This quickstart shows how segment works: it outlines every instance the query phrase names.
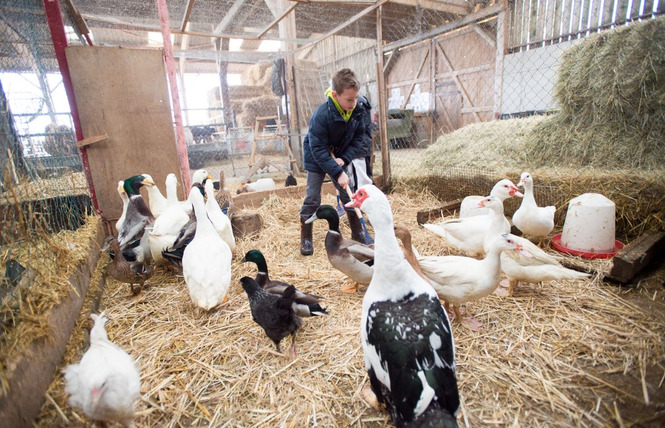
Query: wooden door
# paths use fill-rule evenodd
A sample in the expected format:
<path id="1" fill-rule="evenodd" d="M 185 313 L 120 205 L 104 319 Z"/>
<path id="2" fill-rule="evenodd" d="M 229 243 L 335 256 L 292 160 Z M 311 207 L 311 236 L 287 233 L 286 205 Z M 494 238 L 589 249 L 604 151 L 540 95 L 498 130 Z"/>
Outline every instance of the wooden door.
<path id="1" fill-rule="evenodd" d="M 164 195 L 164 183 L 167 174 L 174 172 L 183 183 L 181 174 L 162 50 L 150 49 L 132 49 L 112 47 L 95 47 L 73 46 L 65 49 L 69 66 L 84 139 L 107 133 L 109 138 L 87 146 L 87 153 L 94 187 L 100 209 L 107 220 L 113 221 L 121 215 L 122 203 L 117 193 L 117 181 L 146 172 L 151 175 Z M 179 197 L 183 198 L 185 192 L 179 187 Z"/>

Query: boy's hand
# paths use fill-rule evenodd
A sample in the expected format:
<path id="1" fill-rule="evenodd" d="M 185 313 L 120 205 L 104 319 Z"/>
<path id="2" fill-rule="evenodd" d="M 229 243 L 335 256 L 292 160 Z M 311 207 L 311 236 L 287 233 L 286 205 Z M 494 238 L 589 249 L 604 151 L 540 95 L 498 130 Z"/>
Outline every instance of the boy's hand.
<path id="1" fill-rule="evenodd" d="M 335 158 L 336 163 L 341 167 L 344 167 L 344 162 L 343 160 L 339 158 Z"/>
<path id="2" fill-rule="evenodd" d="M 337 180 L 339 185 L 343 188 L 345 188 L 347 187 L 349 182 L 349 178 L 347 174 L 344 172 L 341 173 Z"/>

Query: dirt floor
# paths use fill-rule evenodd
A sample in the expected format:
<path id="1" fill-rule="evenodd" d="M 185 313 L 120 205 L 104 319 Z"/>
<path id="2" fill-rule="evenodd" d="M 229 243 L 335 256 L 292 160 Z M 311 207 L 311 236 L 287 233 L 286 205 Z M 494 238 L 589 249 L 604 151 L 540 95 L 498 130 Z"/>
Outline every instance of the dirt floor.
<path id="1" fill-rule="evenodd" d="M 136 423 L 138 427 L 216 426 L 223 427 L 276 426 L 375 427 L 392 426 L 386 414 L 372 409 L 363 401 L 361 391 L 366 379 L 359 330 L 360 310 L 364 287 L 355 294 L 342 293 L 341 286 L 350 282 L 327 262 L 323 241 L 327 228 L 320 220 L 314 225 L 315 255 L 305 258 L 298 253 L 299 231 L 296 219 L 301 200 L 269 198 L 258 211 L 264 224 L 259 234 L 239 240 L 233 263 L 229 301 L 207 313 L 192 305 L 182 275 L 164 270 L 150 280 L 150 287 L 134 298 L 127 297 L 128 286 L 106 278 L 101 289 L 91 288 L 61 368 L 80 359 L 88 345 L 89 313 L 105 310 L 110 318 L 107 328 L 111 339 L 136 359 L 141 371 L 142 384 Z M 665 427 L 665 261 L 662 257 L 629 286 L 619 287 L 601 280 L 610 265 L 606 260 L 590 264 L 602 274 L 583 281 L 520 285 L 512 298 L 493 295 L 465 307 L 485 325 L 480 331 L 471 331 L 454 321 L 459 388 L 462 402 L 458 415 L 459 426 L 538 427 Z M 293 360 L 276 353 L 271 342 L 251 319 L 246 296 L 239 284 L 240 276 L 256 274 L 255 266 L 239 262 L 246 250 L 259 248 L 266 257 L 271 277 L 287 281 L 304 291 L 323 296 L 330 315 L 305 319 L 297 339 L 298 356 Z M 416 224 L 416 212 L 438 204 L 432 195 L 426 192 L 390 195 L 395 219 L 411 228 L 414 245 L 423 255 L 452 253 L 442 240 Z M 62 375 L 55 375 L 36 427 L 89 426 L 86 416 L 67 405 Z M 103 279 L 106 258 L 101 259 L 97 275 Z M 350 233 L 345 220 L 341 221 L 343 235 Z M 334 206 L 335 198 L 328 196 L 323 201 Z"/>

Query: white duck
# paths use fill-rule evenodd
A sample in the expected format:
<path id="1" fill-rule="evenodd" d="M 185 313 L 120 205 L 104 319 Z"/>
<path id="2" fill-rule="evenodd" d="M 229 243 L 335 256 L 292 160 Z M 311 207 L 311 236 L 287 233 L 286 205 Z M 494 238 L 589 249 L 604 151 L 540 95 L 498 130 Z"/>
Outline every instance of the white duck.
<path id="1" fill-rule="evenodd" d="M 149 247 L 153 262 L 157 263 L 163 260 L 162 252 L 173 245 L 179 235 L 181 230 L 188 222 L 190 218 L 176 198 L 172 197 L 168 202 L 168 206 L 163 210 L 161 215 L 157 218 L 151 228 L 146 228 L 147 234 L 147 242 Z M 177 179 L 174 173 L 169 173 L 166 179 L 167 194 L 171 194 L 175 197 L 177 190 Z"/>
<path id="2" fill-rule="evenodd" d="M 203 196 L 197 187 L 192 187 L 189 196 L 189 200 L 193 207 L 196 218 L 196 230 L 193 240 L 186 246 L 182 259 L 182 268 L 184 278 L 189 290 L 190 297 L 195 304 L 203 309 L 208 310 L 222 303 L 227 295 L 231 279 L 231 263 L 232 255 L 229 247 L 218 234 L 208 217 Z"/>
<path id="3" fill-rule="evenodd" d="M 120 231 L 125 220 L 129 203 L 129 198 L 124 188 L 124 180 L 118 181 L 117 191 L 123 203 L 123 207 L 122 214 L 116 222 L 116 231 Z"/>
<path id="4" fill-rule="evenodd" d="M 233 233 L 231 221 L 228 216 L 224 214 L 215 197 L 213 181 L 210 179 L 206 179 L 204 185 L 206 197 L 206 211 L 210 220 L 221 238 L 227 243 L 233 254 L 236 248 L 236 243 Z"/>
<path id="5" fill-rule="evenodd" d="M 373 185 L 360 187 L 346 207 L 357 207 L 366 213 L 375 230 L 375 248 L 374 273 L 362 302 L 361 333 L 365 364 L 372 389 L 379 402 L 384 403 L 396 426 L 404 426 L 414 423 L 424 427 L 428 422 L 437 421 L 442 426 L 454 426 L 459 403 L 452 332 L 447 314 L 431 285 L 417 274 L 404 257 L 393 229 L 393 217 L 389 203 L 385 195 Z"/>
<path id="6" fill-rule="evenodd" d="M 451 304 L 458 321 L 462 322 L 473 330 L 479 328 L 482 324 L 473 317 L 462 319 L 459 310 L 459 305 L 478 300 L 492 293 L 499 285 L 501 278 L 501 252 L 521 252 L 525 257 L 529 256 L 517 241 L 516 236 L 509 234 L 503 234 L 493 240 L 484 259 L 480 260 L 468 257 L 451 255 L 447 256 L 416 256 L 423 272 L 433 283 L 434 288 L 442 299 Z"/>
<path id="7" fill-rule="evenodd" d="M 168 206 L 168 201 L 166 197 L 162 194 L 157 185 L 147 186 L 147 192 L 149 201 L 148 202 L 150 210 L 155 218 L 158 218 L 161 214 Z M 147 180 L 153 183 L 155 183 L 151 175 L 145 173 L 141 175 Z"/>
<path id="8" fill-rule="evenodd" d="M 191 185 L 199 185 L 203 186 L 206 180 L 213 180 L 213 178 L 210 174 L 206 169 L 198 169 L 192 174 Z M 183 208 L 188 215 L 192 215 L 193 213 L 192 207 L 191 203 L 187 200 L 183 201 L 180 201 L 180 203 Z"/>
<path id="9" fill-rule="evenodd" d="M 117 422 L 126 427 L 134 427 L 135 403 L 140 393 L 140 377 L 139 372 L 132 358 L 123 350 L 109 340 L 104 325 L 108 319 L 103 312 L 99 315 L 90 314 L 95 323 L 90 333 L 90 346 L 81 359 L 79 363 L 70 365 L 63 370 L 66 383 L 65 390 L 69 397 L 68 401 L 71 406 L 81 409 L 88 417 L 96 421 Z"/>
<path id="10" fill-rule="evenodd" d="M 522 246 L 533 257 L 525 257 L 521 254 L 510 252 L 501 254 L 501 266 L 502 272 L 506 275 L 508 282 L 508 295 L 513 296 L 515 286 L 520 282 L 533 283 L 560 280 L 575 280 L 589 277 L 589 274 L 566 268 L 559 263 L 560 258 L 547 253 L 534 244 L 526 238 L 518 238 L 517 240 Z"/>
<path id="11" fill-rule="evenodd" d="M 512 220 L 514 225 L 525 235 L 538 239 L 542 239 L 547 237 L 554 227 L 554 216 L 556 208 L 553 206 L 539 207 L 536 203 L 533 191 L 533 177 L 527 172 L 522 172 L 518 186 L 523 186 L 525 190 L 523 199 L 521 204 L 517 211 L 513 214 Z"/>
<path id="12" fill-rule="evenodd" d="M 453 219 L 445 220 L 437 224 L 423 224 L 423 227 L 445 239 L 450 245 L 464 252 L 474 256 L 485 254 L 485 240 L 491 230 L 493 235 L 500 233 L 508 233 L 510 230 L 510 225 L 503 215 L 503 206 L 499 198 L 494 196 L 484 198 L 478 205 L 479 208 L 488 208 L 491 214 L 480 215 L 459 219 Z"/>
<path id="13" fill-rule="evenodd" d="M 503 202 L 507 199 L 515 196 L 520 197 L 524 196 L 510 179 L 502 179 L 495 184 L 490 192 L 489 196 L 495 196 Z M 488 210 L 477 206 L 484 196 L 471 195 L 464 198 L 461 203 L 459 217 L 462 218 L 480 215 L 487 214 Z"/>

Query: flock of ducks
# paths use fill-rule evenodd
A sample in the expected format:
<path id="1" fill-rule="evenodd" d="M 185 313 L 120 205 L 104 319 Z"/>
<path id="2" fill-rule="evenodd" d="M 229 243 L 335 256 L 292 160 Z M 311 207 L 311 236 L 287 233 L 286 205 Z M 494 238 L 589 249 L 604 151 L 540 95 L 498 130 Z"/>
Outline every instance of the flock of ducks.
<path id="1" fill-rule="evenodd" d="M 459 311 L 461 305 L 485 297 L 498 289 L 502 272 L 509 280 L 509 294 L 519 281 L 530 282 L 580 278 L 588 275 L 564 268 L 556 257 L 546 253 L 527 239 L 510 234 L 510 224 L 503 214 L 503 200 L 522 195 L 523 203 L 513 218 L 514 224 L 527 236 L 540 240 L 552 231 L 554 207 L 538 207 L 533 196 L 533 179 L 525 172 L 517 186 L 507 180 L 501 180 L 487 197 L 468 197 L 463 203 L 462 217 L 423 226 L 447 240 L 451 246 L 482 259 L 460 255 L 421 256 L 413 245 L 408 228 L 394 223 L 388 198 L 373 185 L 362 186 L 345 207 L 363 210 L 374 228 L 375 244 L 367 245 L 345 239 L 340 232 L 338 211 L 330 205 L 322 205 L 308 221 L 325 220 L 328 225 L 325 246 L 329 263 L 355 283 L 342 291 L 355 292 L 360 284 L 369 285 L 363 297 L 361 324 L 362 341 L 371 392 L 365 390 L 387 409 L 397 427 L 432 420 L 445 421 L 444 426 L 457 426 L 455 417 L 459 404 L 452 332 L 447 310 L 450 303 L 457 319 L 473 329 L 480 328 L 480 323 L 471 317 L 463 319 Z M 118 192 L 123 202 L 123 214 L 116 224 L 119 238 L 107 237 L 105 248 L 110 248 L 112 257 L 108 272 L 115 279 L 129 284 L 132 294 L 138 294 L 154 271 L 155 263 L 181 268 L 192 302 L 208 311 L 226 301 L 231 279 L 231 261 L 236 248 L 231 223 L 216 201 L 211 176 L 204 170 L 198 170 L 192 177 L 193 184 L 186 201 L 177 200 L 175 174 L 166 178 L 167 197 L 163 197 L 148 174 L 134 176 L 118 183 Z M 93 420 L 120 422 L 126 426 L 133 426 L 134 400 L 138 395 L 138 371 L 124 351 L 108 341 L 104 325 L 107 317 L 95 314 L 90 347 L 79 363 L 70 366 L 64 371 L 71 405 L 80 408 Z M 253 320 L 261 326 L 278 351 L 282 340 L 291 335 L 290 356 L 296 356 L 295 337 L 304 317 L 329 314 L 321 304 L 322 297 L 305 293 L 288 283 L 270 278 L 263 253 L 255 249 L 247 252 L 241 260 L 257 265 L 256 278 L 245 276 L 239 281 L 247 295 Z M 148 189 L 149 203 L 144 201 L 139 191 L 144 186 Z M 518 186 L 524 186 L 525 194 L 519 193 Z M 82 375 L 95 372 L 95 376 Z"/>

